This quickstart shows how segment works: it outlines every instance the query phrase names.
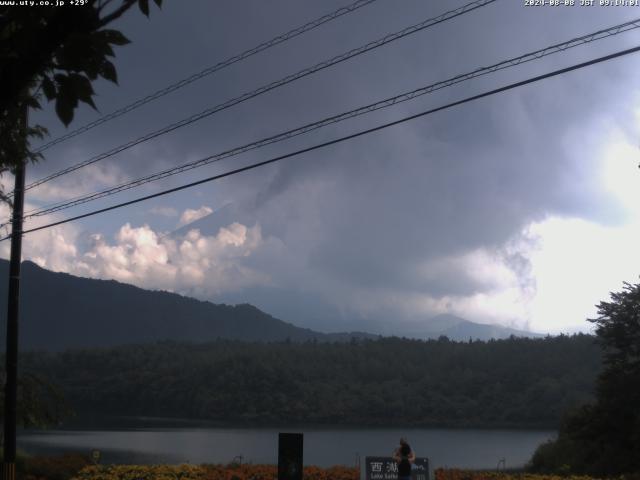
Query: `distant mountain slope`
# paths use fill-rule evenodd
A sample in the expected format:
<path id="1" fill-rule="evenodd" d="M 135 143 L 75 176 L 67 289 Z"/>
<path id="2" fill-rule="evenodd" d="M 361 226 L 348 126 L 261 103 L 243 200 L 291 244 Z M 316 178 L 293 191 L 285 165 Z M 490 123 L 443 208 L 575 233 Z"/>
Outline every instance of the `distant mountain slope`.
<path id="1" fill-rule="evenodd" d="M 511 328 L 493 324 L 481 324 L 469 321 L 454 315 L 444 314 L 432 318 L 426 325 L 427 327 L 421 332 L 419 331 L 413 332 L 416 338 L 436 338 L 442 335 L 456 341 L 465 341 L 470 338 L 479 340 L 502 339 L 508 338 L 512 335 L 518 337 L 543 337 L 544 335 Z"/>
<path id="2" fill-rule="evenodd" d="M 315 339 L 321 342 L 345 342 L 354 337 L 375 339 L 380 336 L 363 332 L 323 333 L 282 321 L 249 304 L 229 305 L 207 302 L 167 292 L 145 290 L 134 286 L 117 282 L 76 277 L 68 274 L 52 272 L 27 261 L 22 264 L 20 343 L 22 349 L 62 350 L 67 348 L 112 346 L 136 343 L 147 343 L 164 340 L 203 342 L 219 338 L 263 342 L 291 340 L 296 342 Z M 400 331 L 390 331 L 389 335 L 426 339 L 445 335 L 452 340 L 466 341 L 470 338 L 483 340 L 506 338 L 510 336 L 538 336 L 531 333 L 494 325 L 482 325 L 451 315 L 440 315 L 429 320 L 414 324 Z M 0 342 L 5 342 L 8 262 L 0 259 Z"/>
<path id="3" fill-rule="evenodd" d="M 225 301 L 232 304 L 244 302 L 250 302 L 282 319 L 301 325 L 305 325 L 324 331 L 343 327 L 338 326 L 349 320 L 337 318 L 337 313 L 312 294 L 305 298 L 305 294 L 299 291 L 286 291 L 263 286 L 244 290 L 226 296 Z M 512 336 L 523 337 L 542 337 L 543 335 L 493 324 L 479 324 L 451 314 L 442 314 L 431 318 L 416 320 L 412 322 L 398 321 L 391 326 L 383 319 L 380 329 L 385 335 L 424 339 L 437 338 L 441 336 L 457 341 L 502 339 Z M 246 225 L 254 225 L 258 220 L 252 212 L 244 210 L 234 203 L 229 203 L 213 212 L 170 233 L 171 237 L 178 238 L 196 228 L 202 235 L 217 235 L 220 229 L 237 221 Z M 264 236 L 269 236 L 268 227 L 262 224 Z M 337 334 L 336 340 L 344 340 L 344 334 Z"/>
<path id="4" fill-rule="evenodd" d="M 20 337 L 21 348 L 32 349 L 59 350 L 72 347 L 100 347 L 136 343 L 145 343 L 169 339 L 179 341 L 206 341 L 221 338 L 249 341 L 306 341 L 314 338 L 320 341 L 346 341 L 352 336 L 368 336 L 355 333 L 324 334 L 295 326 L 277 319 L 248 304 L 232 306 L 215 304 L 186 297 L 172 293 L 146 290 L 119 282 L 82 278 L 63 273 L 56 273 L 41 268 L 27 260 L 22 266 Z M 3 343 L 6 333 L 6 309 L 8 262 L 0 259 L 0 338 Z"/>

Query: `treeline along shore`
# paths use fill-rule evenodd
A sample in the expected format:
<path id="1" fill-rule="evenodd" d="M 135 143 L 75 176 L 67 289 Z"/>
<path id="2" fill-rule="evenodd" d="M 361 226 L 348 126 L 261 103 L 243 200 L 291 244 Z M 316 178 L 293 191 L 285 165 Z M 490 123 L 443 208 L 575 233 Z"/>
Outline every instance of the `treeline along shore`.
<path id="1" fill-rule="evenodd" d="M 222 425 L 315 424 L 362 426 L 395 426 L 509 428 L 557 428 L 563 412 L 592 400 L 595 379 L 601 368 L 601 353 L 594 337 L 582 334 L 534 339 L 513 337 L 508 340 L 455 342 L 445 339 L 422 341 L 391 337 L 374 340 L 354 340 L 349 343 L 252 343 L 223 340 L 201 344 L 166 342 L 99 349 L 78 349 L 61 352 L 25 352 L 19 362 L 22 371 L 40 376 L 58 387 L 75 412 L 104 415 L 191 418 L 218 422 Z"/>

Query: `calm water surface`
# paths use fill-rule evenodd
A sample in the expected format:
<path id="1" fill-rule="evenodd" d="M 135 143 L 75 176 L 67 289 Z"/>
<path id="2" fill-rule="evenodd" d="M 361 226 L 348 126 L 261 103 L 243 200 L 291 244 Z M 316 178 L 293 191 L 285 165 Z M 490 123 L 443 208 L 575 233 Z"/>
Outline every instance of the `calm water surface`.
<path id="1" fill-rule="evenodd" d="M 137 425 L 101 428 L 20 432 L 17 446 L 28 453 L 41 454 L 68 452 L 72 451 L 88 453 L 95 448 L 102 452 L 102 463 L 228 463 L 241 454 L 244 462 L 276 464 L 278 432 L 304 432 L 304 464 L 309 465 L 354 465 L 357 457 L 390 455 L 401 436 L 406 436 L 418 456 L 429 457 L 432 468 L 443 466 L 470 468 L 494 468 L 503 457 L 508 468 L 522 466 L 528 461 L 537 446 L 555 435 L 553 431 L 432 429 L 352 429 L 291 427 L 273 428 L 219 428 L 198 426 L 192 422 L 177 422 L 159 425 L 155 421 L 137 419 Z"/>

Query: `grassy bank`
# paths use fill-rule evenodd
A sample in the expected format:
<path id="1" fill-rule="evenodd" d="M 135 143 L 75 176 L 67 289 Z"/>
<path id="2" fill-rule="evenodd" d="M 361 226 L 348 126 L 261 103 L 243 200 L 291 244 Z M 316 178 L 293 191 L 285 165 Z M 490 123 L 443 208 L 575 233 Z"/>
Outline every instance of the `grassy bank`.
<path id="1" fill-rule="evenodd" d="M 93 465 L 88 456 L 76 454 L 45 457 L 44 456 L 22 457 L 18 467 L 18 480 L 25 480 L 277 480 L 277 465 L 232 464 L 225 465 L 217 464 L 194 465 L 190 464 L 174 465 Z M 586 476 L 565 476 L 532 474 L 524 472 L 500 472 L 454 469 L 435 469 L 433 480 L 596 480 Z M 359 480 L 360 474 L 357 468 L 340 466 L 325 468 L 305 466 L 303 478 L 307 480 Z M 608 480 L 640 480 L 639 474 Z"/>
<path id="2" fill-rule="evenodd" d="M 190 464 L 174 465 L 94 465 L 88 456 L 76 454 L 67 454 L 58 456 L 41 456 L 25 457 L 21 455 L 17 466 L 18 480 L 210 480 L 277 480 L 277 466 L 273 465 L 231 464 L 227 465 L 215 464 L 194 465 Z M 304 470 L 304 480 L 359 480 L 359 473 L 356 468 L 339 466 L 324 468 L 308 465 Z"/>
<path id="3" fill-rule="evenodd" d="M 434 480 L 597 480 L 593 477 L 572 475 L 563 476 L 557 475 L 548 475 L 527 473 L 526 471 L 518 472 L 503 472 L 485 471 L 454 469 L 435 469 Z M 609 478 L 608 480 L 640 480 L 640 474 Z"/>

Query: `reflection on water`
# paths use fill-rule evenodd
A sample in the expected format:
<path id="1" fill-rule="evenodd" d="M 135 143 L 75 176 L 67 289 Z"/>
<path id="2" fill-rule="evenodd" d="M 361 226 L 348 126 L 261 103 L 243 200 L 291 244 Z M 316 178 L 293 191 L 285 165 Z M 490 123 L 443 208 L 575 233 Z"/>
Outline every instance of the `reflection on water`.
<path id="1" fill-rule="evenodd" d="M 20 432 L 17 446 L 28 453 L 45 454 L 75 451 L 88 453 L 93 449 L 102 450 L 102 463 L 227 463 L 241 454 L 244 462 L 277 464 L 277 446 L 278 432 L 291 431 L 304 433 L 304 464 L 309 465 L 329 466 L 338 464 L 354 465 L 357 457 L 390 455 L 401 436 L 406 436 L 418 455 L 429 457 L 432 468 L 451 466 L 466 468 L 496 468 L 500 459 L 505 458 L 507 468 L 521 466 L 527 462 L 537 446 L 555 435 L 553 431 L 434 429 L 352 429 L 307 427 L 257 428 L 223 428 L 190 421 L 162 419 L 127 419 L 119 418 L 100 425 L 96 422 L 72 430 L 28 431 Z"/>

